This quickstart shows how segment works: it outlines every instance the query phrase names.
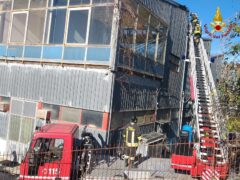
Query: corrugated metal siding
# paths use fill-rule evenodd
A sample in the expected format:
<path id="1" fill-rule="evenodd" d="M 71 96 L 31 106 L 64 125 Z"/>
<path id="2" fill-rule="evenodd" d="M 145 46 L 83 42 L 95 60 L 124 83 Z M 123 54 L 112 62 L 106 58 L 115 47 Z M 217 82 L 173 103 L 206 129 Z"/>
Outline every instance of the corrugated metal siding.
<path id="1" fill-rule="evenodd" d="M 68 106 L 99 111 L 109 112 L 110 97 L 112 78 L 112 74 L 105 70 L 100 71 L 94 70 L 91 71 L 78 68 L 47 67 L 13 64 L 6 64 L 2 63 L 4 64 L 0 64 L 0 80 L 1 84 L 0 89 L 0 95 L 7 96 L 22 98 L 30 100 L 38 101 L 42 101 L 47 103 Z"/>
<path id="2" fill-rule="evenodd" d="M 180 104 L 181 91 L 181 87 L 183 79 L 183 72 L 184 62 L 182 61 L 181 60 L 179 69 L 180 67 L 179 73 L 174 72 L 170 71 L 169 80 L 169 88 L 170 102 L 170 106 L 173 108 L 179 108 Z"/>
<path id="3" fill-rule="evenodd" d="M 4 139 L 8 138 L 7 137 L 8 122 L 9 121 L 8 118 L 8 113 L 2 112 L 0 112 L 0 137 Z"/>
<path id="4" fill-rule="evenodd" d="M 156 90 L 160 85 L 160 81 L 143 78 L 135 76 L 124 75 L 120 72 L 117 76 L 115 83 L 115 87 L 114 96 L 113 103 L 114 101 L 113 107 L 114 111 L 125 111 L 144 110 L 153 110 L 155 109 L 156 97 Z"/>

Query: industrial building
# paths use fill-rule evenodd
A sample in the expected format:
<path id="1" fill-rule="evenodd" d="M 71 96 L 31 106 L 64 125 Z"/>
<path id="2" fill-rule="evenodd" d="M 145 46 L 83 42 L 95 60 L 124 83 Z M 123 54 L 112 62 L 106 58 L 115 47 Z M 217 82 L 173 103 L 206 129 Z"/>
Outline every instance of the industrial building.
<path id="1" fill-rule="evenodd" d="M 178 135 L 181 124 L 183 78 L 185 71 L 185 59 L 187 51 L 188 17 L 189 12 L 187 8 L 170 0 L 51 0 L 0 0 L 0 95 L 1 99 L 0 126 L 0 152 L 10 152 L 14 151 L 23 152 L 27 147 L 32 135 L 39 123 L 48 121 L 52 123 L 61 122 L 70 122 L 77 123 L 81 127 L 88 125 L 88 129 L 93 133 L 100 145 L 111 144 L 113 132 L 127 124 L 133 115 L 137 116 L 139 124 L 142 128 L 143 133 L 153 130 L 155 121 L 168 125 L 169 139 L 173 139 Z"/>

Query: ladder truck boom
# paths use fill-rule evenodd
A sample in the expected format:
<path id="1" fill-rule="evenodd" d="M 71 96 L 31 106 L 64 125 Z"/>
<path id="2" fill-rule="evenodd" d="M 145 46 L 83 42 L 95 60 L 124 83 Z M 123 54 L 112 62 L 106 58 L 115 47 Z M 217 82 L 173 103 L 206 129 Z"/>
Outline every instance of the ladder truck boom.
<path id="1" fill-rule="evenodd" d="M 190 153 L 186 154 L 176 151 L 172 154 L 171 163 L 172 168 L 176 170 L 180 170 L 189 172 L 192 177 L 200 177 L 204 180 L 217 179 L 226 179 L 228 172 L 228 164 L 225 149 L 221 142 L 221 130 L 219 126 L 219 116 L 216 115 L 218 111 L 214 111 L 213 105 L 218 104 L 218 98 L 216 94 L 212 97 L 212 92 L 216 92 L 215 86 L 210 68 L 209 62 L 206 53 L 203 42 L 201 38 L 196 42 L 192 36 L 189 39 L 189 46 L 190 72 L 192 81 L 192 90 L 195 97 L 194 98 L 193 106 L 195 117 L 193 121 L 194 133 L 194 137 L 193 143 L 187 143 L 186 145 L 189 149 Z"/>

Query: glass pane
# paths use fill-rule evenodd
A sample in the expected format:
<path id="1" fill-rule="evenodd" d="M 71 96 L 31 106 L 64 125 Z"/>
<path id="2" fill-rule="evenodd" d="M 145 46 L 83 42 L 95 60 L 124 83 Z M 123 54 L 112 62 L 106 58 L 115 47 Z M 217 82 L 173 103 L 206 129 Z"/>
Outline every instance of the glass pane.
<path id="1" fill-rule="evenodd" d="M 47 35 L 46 36 L 46 43 L 53 44 L 62 44 L 63 42 L 64 33 L 65 25 L 66 13 L 66 9 L 60 9 L 56 10 L 50 10 L 48 14 L 48 18 L 47 22 L 46 31 Z M 50 29 L 49 31 L 49 27 L 50 25 Z"/>
<path id="2" fill-rule="evenodd" d="M 148 24 L 149 13 L 146 9 L 141 6 L 140 5 L 139 12 L 139 16 L 137 25 L 137 29 L 136 34 L 137 32 L 136 41 L 136 52 L 139 54 L 144 55 L 145 53 L 145 46 L 147 34 Z"/>
<path id="3" fill-rule="evenodd" d="M 27 9 L 28 8 L 29 0 L 14 0 L 13 10 L 14 9 Z"/>
<path id="4" fill-rule="evenodd" d="M 74 122 L 79 123 L 80 121 L 81 110 L 79 109 L 67 107 L 61 107 L 61 118 L 60 120 L 71 122 Z"/>
<path id="5" fill-rule="evenodd" d="M 120 23 L 120 47 L 123 48 L 133 48 L 133 36 L 135 31 L 134 26 L 137 15 L 136 13 L 137 9 L 137 4 L 132 1 L 125 0 L 124 2 L 123 0 L 123 5 L 121 11 L 122 17 Z"/>
<path id="6" fill-rule="evenodd" d="M 62 139 L 58 139 L 42 138 L 38 138 L 35 145 L 33 149 L 36 154 L 34 155 L 36 156 L 35 159 L 40 158 L 44 158 L 45 160 L 45 162 L 59 162 L 62 158 L 62 153 L 64 146 L 64 140 Z M 42 157 L 37 157 L 40 156 Z"/>
<path id="7" fill-rule="evenodd" d="M 98 127 L 100 127 L 101 129 L 102 125 L 103 114 L 102 112 L 98 112 L 94 111 L 84 110 L 82 113 L 82 124 L 85 125 L 92 125 Z"/>
<path id="8" fill-rule="evenodd" d="M 43 107 L 44 109 L 48 109 L 51 110 L 51 119 L 54 120 L 58 120 L 59 119 L 59 115 L 60 107 L 58 105 L 46 104 L 44 102 Z"/>
<path id="9" fill-rule="evenodd" d="M 20 116 L 12 115 L 11 116 L 10 122 L 9 135 L 9 139 L 14 141 L 18 141 L 19 137 L 21 118 Z"/>
<path id="10" fill-rule="evenodd" d="M 90 0 L 70 0 L 69 4 L 72 5 L 86 4 L 89 4 L 90 2 Z"/>
<path id="11" fill-rule="evenodd" d="M 0 3 L 0 11 L 6 10 L 10 10 L 12 5 L 12 0 L 1 0 Z"/>
<path id="12" fill-rule="evenodd" d="M 34 119 L 29 118 L 25 117 L 22 118 L 21 129 L 20 142 L 24 143 L 28 143 L 31 139 L 31 138 L 33 131 L 33 127 Z"/>
<path id="13" fill-rule="evenodd" d="M 89 44 L 110 44 L 111 34 L 112 25 L 113 11 L 113 7 L 93 7 L 92 10 L 91 15 L 91 19 L 89 37 Z"/>
<path id="14" fill-rule="evenodd" d="M 28 26 L 26 42 L 31 43 L 41 43 L 42 41 L 43 36 L 43 32 L 45 17 L 46 11 L 44 10 L 40 10 L 42 11 L 30 11 L 29 14 Z"/>
<path id="15" fill-rule="evenodd" d="M 8 37 L 8 33 L 10 18 L 10 13 L 2 13 L 4 14 L 0 14 L 0 43 L 8 42 L 7 41 Z"/>
<path id="16" fill-rule="evenodd" d="M 157 55 L 157 61 L 161 63 L 163 63 L 164 62 L 163 55 L 165 44 L 165 42 L 159 42 L 158 46 Z"/>
<path id="17" fill-rule="evenodd" d="M 11 36 L 11 40 L 9 41 L 14 42 L 22 42 L 24 41 L 24 37 L 26 24 L 26 15 L 27 17 L 26 13 L 20 13 L 18 14 L 14 14 L 13 16 L 12 27 Z"/>
<path id="18" fill-rule="evenodd" d="M 158 23 L 159 24 L 157 19 L 153 16 L 151 16 L 149 31 L 148 40 L 147 55 L 148 58 L 152 60 L 154 60 L 155 56 L 156 42 L 157 35 L 158 33 L 157 31 L 158 27 Z"/>
<path id="19" fill-rule="evenodd" d="M 93 5 L 94 4 L 101 3 L 111 3 L 115 1 L 113 0 L 92 0 Z"/>
<path id="20" fill-rule="evenodd" d="M 61 6 L 66 6 L 67 4 L 67 0 L 49 0 L 49 6 L 51 7 L 54 6 L 52 7 Z"/>
<path id="21" fill-rule="evenodd" d="M 68 35 L 67 42 L 70 43 L 85 43 L 86 41 L 87 26 L 88 18 L 88 10 L 82 10 L 78 11 L 71 11 L 70 14 L 69 20 Z"/>
<path id="22" fill-rule="evenodd" d="M 30 7 L 31 8 L 39 8 L 46 7 L 46 4 L 47 0 L 31 0 Z"/>

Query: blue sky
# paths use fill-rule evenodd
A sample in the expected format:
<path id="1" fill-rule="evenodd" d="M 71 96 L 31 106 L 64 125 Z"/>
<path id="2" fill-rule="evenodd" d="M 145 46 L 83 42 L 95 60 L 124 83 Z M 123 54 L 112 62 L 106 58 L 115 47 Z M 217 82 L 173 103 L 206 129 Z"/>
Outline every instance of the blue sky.
<path id="1" fill-rule="evenodd" d="M 239 12 L 240 10 L 240 0 L 175 0 L 175 1 L 188 7 L 191 12 L 195 12 L 197 13 L 199 18 L 202 23 L 202 25 L 207 24 L 210 31 L 211 29 L 209 23 L 212 22 L 216 11 L 216 9 L 219 5 L 223 19 L 227 19 L 234 16 L 238 10 Z M 220 40 L 214 39 L 213 38 L 212 45 L 212 49 L 211 53 L 213 54 L 217 54 L 223 52 L 223 44 Z M 207 37 L 206 33 L 204 36 L 204 28 L 203 31 L 203 37 Z"/>

